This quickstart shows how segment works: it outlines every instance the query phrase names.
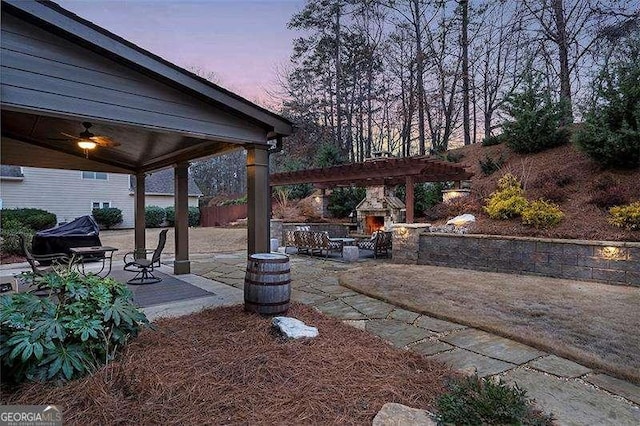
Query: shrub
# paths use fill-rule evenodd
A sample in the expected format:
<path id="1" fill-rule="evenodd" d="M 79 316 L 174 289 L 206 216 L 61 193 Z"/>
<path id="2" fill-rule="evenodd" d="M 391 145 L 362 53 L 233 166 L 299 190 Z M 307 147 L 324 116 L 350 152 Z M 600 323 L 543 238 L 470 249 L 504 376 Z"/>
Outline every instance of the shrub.
<path id="1" fill-rule="evenodd" d="M 13 218 L 3 220 L 2 229 L 0 229 L 0 252 L 7 255 L 17 255 L 21 256 L 24 255 L 21 243 L 19 237 L 22 233 L 31 242 L 34 232 L 31 228 L 27 227 L 17 220 Z"/>
<path id="2" fill-rule="evenodd" d="M 200 223 L 200 210 L 199 208 L 194 206 L 190 206 L 188 210 L 188 223 L 190 227 L 194 227 L 199 225 Z"/>
<path id="3" fill-rule="evenodd" d="M 537 229 L 543 229 L 557 225 L 564 217 L 564 215 L 557 205 L 551 203 L 541 199 L 531 202 L 522 212 L 522 223 L 526 225 L 535 227 Z"/>
<path id="4" fill-rule="evenodd" d="M 474 214 L 482 211 L 482 205 L 477 197 L 471 195 L 469 196 L 464 196 L 453 199 L 446 203 L 441 203 L 437 204 L 425 211 L 425 215 L 428 220 L 433 220 L 448 219 L 465 213 Z"/>
<path id="5" fill-rule="evenodd" d="M 615 62 L 606 65 L 594 83 L 592 100 L 584 119 L 584 123 L 576 134 L 574 140 L 581 149 L 595 161 L 605 167 L 620 168 L 637 168 L 640 164 L 640 89 L 638 83 L 640 79 L 640 41 L 628 45 L 628 52 Z"/>
<path id="6" fill-rule="evenodd" d="M 437 204 L 442 202 L 442 191 L 444 188 L 444 183 L 423 183 L 414 185 L 414 216 L 422 216 L 425 211 Z M 405 185 L 399 185 L 396 189 L 395 196 L 406 201 L 406 189 Z"/>
<path id="7" fill-rule="evenodd" d="M 621 187 L 616 185 L 617 186 L 608 187 L 607 189 L 598 191 L 593 194 L 589 202 L 603 209 L 607 209 L 616 206 L 626 204 L 628 201 L 628 195 L 626 191 Z"/>
<path id="8" fill-rule="evenodd" d="M 613 176 L 609 174 L 605 174 L 600 176 L 594 181 L 592 186 L 594 190 L 599 191 L 605 191 L 615 186 L 619 185 L 619 183 Z"/>
<path id="9" fill-rule="evenodd" d="M 564 189 L 560 187 L 555 183 L 551 181 L 547 181 L 546 183 L 542 184 L 541 190 L 541 194 L 543 199 L 555 202 L 564 202 L 567 198 L 567 193 Z"/>
<path id="10" fill-rule="evenodd" d="M 615 226 L 630 230 L 640 230 L 640 200 L 629 205 L 614 207 L 610 209 L 611 218 L 608 221 Z"/>
<path id="11" fill-rule="evenodd" d="M 438 423 L 443 424 L 478 425 L 504 424 L 525 425 L 553 425 L 553 417 L 545 415 L 533 407 L 532 403 L 526 398 L 526 391 L 519 389 L 517 385 L 512 388 L 506 385 L 501 378 L 497 382 L 479 378 L 475 376 L 458 379 L 449 384 L 449 391 L 440 397 L 436 403 Z"/>
<path id="12" fill-rule="evenodd" d="M 503 135 L 507 145 L 514 151 L 520 153 L 534 153 L 564 144 L 569 141 L 569 130 L 560 127 L 563 120 L 567 114 L 566 106 L 562 103 L 553 101 L 551 90 L 547 87 L 543 87 L 541 78 L 535 76 L 529 70 L 524 77 L 524 86 L 522 91 L 511 96 L 508 100 L 506 110 L 513 120 L 505 123 L 503 127 Z"/>
<path id="13" fill-rule="evenodd" d="M 2 209 L 0 213 L 0 219 L 2 228 L 5 227 L 4 221 L 11 219 L 16 220 L 25 226 L 28 227 L 34 231 L 38 231 L 56 226 L 57 222 L 57 218 L 55 214 L 49 212 L 41 209 L 31 208 L 21 208 L 17 209 Z"/>
<path id="14" fill-rule="evenodd" d="M 464 154 L 460 153 L 447 152 L 445 156 L 444 155 L 444 160 L 450 162 L 454 163 L 458 163 L 464 158 Z"/>
<path id="15" fill-rule="evenodd" d="M 481 142 L 482 146 L 492 146 L 504 143 L 506 139 L 503 133 L 499 135 L 489 136 L 484 138 Z"/>
<path id="16" fill-rule="evenodd" d="M 528 202 L 524 196 L 524 192 L 519 181 L 514 175 L 507 173 L 499 180 L 497 191 L 492 193 L 484 209 L 492 219 L 509 219 L 520 215 L 527 206 Z"/>
<path id="17" fill-rule="evenodd" d="M 62 268 L 42 277 L 36 277 L 36 284 L 46 287 L 50 291 L 51 297 L 39 297 L 31 293 L 19 293 L 0 296 L 0 353 L 3 381 L 8 378 L 14 382 L 56 380 L 71 380 L 93 370 L 102 364 L 110 362 L 131 337 L 135 337 L 143 325 L 148 324 L 146 317 L 131 301 L 131 293 L 126 286 L 110 278 L 103 278 L 93 275 L 84 276 L 73 270 Z"/>
<path id="18" fill-rule="evenodd" d="M 505 161 L 502 155 L 495 161 L 488 155 L 485 155 L 485 160 L 479 160 L 479 164 L 482 171 L 485 176 L 488 176 L 499 170 L 503 166 Z"/>
<path id="19" fill-rule="evenodd" d="M 145 209 L 145 226 L 151 228 L 160 227 L 165 220 L 166 215 L 164 209 L 158 206 L 147 206 Z"/>
<path id="20" fill-rule="evenodd" d="M 340 188 L 333 190 L 329 198 L 328 210 L 337 218 L 342 218 L 347 217 L 366 196 L 366 191 L 364 188 L 352 187 Z"/>
<path id="21" fill-rule="evenodd" d="M 217 205 L 221 206 L 234 205 L 247 204 L 247 195 L 245 194 L 244 196 L 234 199 L 222 201 L 222 202 Z"/>
<path id="22" fill-rule="evenodd" d="M 111 227 L 123 222 L 122 211 L 118 208 L 112 207 L 110 208 L 105 208 L 93 209 L 92 214 L 94 218 L 98 224 L 103 226 L 107 229 L 110 229 Z"/>

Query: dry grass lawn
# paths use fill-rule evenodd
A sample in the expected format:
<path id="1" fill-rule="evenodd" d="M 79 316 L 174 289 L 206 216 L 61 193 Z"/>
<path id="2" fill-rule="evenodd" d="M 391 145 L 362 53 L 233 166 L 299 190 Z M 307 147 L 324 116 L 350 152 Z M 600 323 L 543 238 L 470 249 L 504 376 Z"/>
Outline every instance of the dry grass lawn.
<path id="1" fill-rule="evenodd" d="M 239 228 L 202 227 L 189 228 L 189 249 L 191 254 L 204 254 L 220 252 L 229 252 L 242 250 L 246 250 L 247 238 L 247 228 Z M 122 257 L 125 253 L 133 250 L 134 246 L 134 232 L 132 228 L 128 230 L 105 230 L 100 232 L 100 238 L 103 245 L 115 247 L 120 250 L 116 253 L 116 257 Z M 146 229 L 146 244 L 147 248 L 153 249 L 157 246 L 159 233 L 162 229 L 158 228 Z M 173 228 L 169 228 L 166 247 L 163 253 L 170 255 L 175 254 L 175 249 L 174 238 L 175 234 Z"/>
<path id="2" fill-rule="evenodd" d="M 468 270 L 417 265 L 401 265 L 385 264 L 371 267 L 357 268 L 341 274 L 341 283 L 353 289 L 416 311 L 476 327 L 505 336 L 640 383 L 640 288 L 519 275 L 480 272 Z"/>
<path id="3" fill-rule="evenodd" d="M 385 402 L 395 402 L 427 409 L 444 390 L 445 380 L 454 374 L 449 369 L 412 352 L 397 349 L 365 332 L 343 324 L 303 305 L 293 304 L 289 314 L 319 328 L 319 337 L 311 340 L 287 341 L 271 331 L 270 318 L 244 313 L 241 306 L 208 310 L 182 318 L 158 321 L 156 331 L 147 330 L 134 340 L 119 359 L 92 376 L 60 386 L 33 384 L 0 398 L 3 404 L 55 404 L 63 408 L 65 424 L 129 424 L 133 425 L 164 424 L 369 424 Z"/>

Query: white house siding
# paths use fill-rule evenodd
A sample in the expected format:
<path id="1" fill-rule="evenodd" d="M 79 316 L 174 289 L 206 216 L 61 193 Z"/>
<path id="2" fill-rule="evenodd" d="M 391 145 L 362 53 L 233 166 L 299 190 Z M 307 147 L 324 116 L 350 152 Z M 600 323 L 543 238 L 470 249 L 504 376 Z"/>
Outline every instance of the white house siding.
<path id="1" fill-rule="evenodd" d="M 107 180 L 82 179 L 82 171 L 35 168 L 23 167 L 23 180 L 0 180 L 0 196 L 3 208 L 39 208 L 55 213 L 59 222 L 67 222 L 83 215 L 91 214 L 93 202 L 110 202 L 111 207 L 116 207 L 122 210 L 123 221 L 119 228 L 132 228 L 134 224 L 134 195 L 129 189 L 129 175 L 109 173 Z M 166 207 L 174 204 L 174 197 L 170 195 L 147 195 L 146 200 L 146 205 L 156 205 L 162 207 Z M 189 205 L 198 206 L 198 201 L 197 197 L 189 197 Z"/>

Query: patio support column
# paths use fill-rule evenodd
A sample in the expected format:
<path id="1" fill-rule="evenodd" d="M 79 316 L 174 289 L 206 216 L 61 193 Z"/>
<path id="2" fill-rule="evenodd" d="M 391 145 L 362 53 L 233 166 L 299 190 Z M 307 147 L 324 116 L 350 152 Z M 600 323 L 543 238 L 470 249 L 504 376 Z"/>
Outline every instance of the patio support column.
<path id="1" fill-rule="evenodd" d="M 406 198 L 405 202 L 406 210 L 406 223 L 414 223 L 414 181 L 413 176 L 406 176 Z"/>
<path id="2" fill-rule="evenodd" d="M 247 214 L 248 222 L 248 254 L 263 253 L 270 253 L 270 225 L 269 221 L 270 215 L 270 202 L 271 196 L 269 182 L 269 158 L 268 145 L 250 145 L 246 147 L 247 151 L 247 202 L 248 210 Z"/>
<path id="3" fill-rule="evenodd" d="M 135 191 L 134 214 L 134 225 L 135 229 L 134 234 L 134 245 L 136 253 L 139 253 L 139 256 L 143 257 L 146 249 L 145 232 L 145 173 L 137 173 L 135 176 Z"/>
<path id="4" fill-rule="evenodd" d="M 188 220 L 188 171 L 189 163 L 183 162 L 175 165 L 174 169 L 175 183 L 175 250 L 174 275 L 186 274 L 190 274 L 189 247 L 188 233 L 189 229 Z"/>

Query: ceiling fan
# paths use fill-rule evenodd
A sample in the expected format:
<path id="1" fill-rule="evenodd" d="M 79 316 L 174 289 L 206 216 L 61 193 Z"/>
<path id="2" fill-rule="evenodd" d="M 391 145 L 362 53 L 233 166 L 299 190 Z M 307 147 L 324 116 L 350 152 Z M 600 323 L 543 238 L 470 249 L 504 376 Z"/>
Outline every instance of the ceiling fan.
<path id="1" fill-rule="evenodd" d="M 85 129 L 77 136 L 71 135 L 63 132 L 59 132 L 68 138 L 49 138 L 49 140 L 63 141 L 76 142 L 79 148 L 83 149 L 87 158 L 89 150 L 94 150 L 97 146 L 111 148 L 121 145 L 120 143 L 113 140 L 106 136 L 96 135 L 89 131 L 92 126 L 91 122 L 83 122 L 82 125 Z"/>

